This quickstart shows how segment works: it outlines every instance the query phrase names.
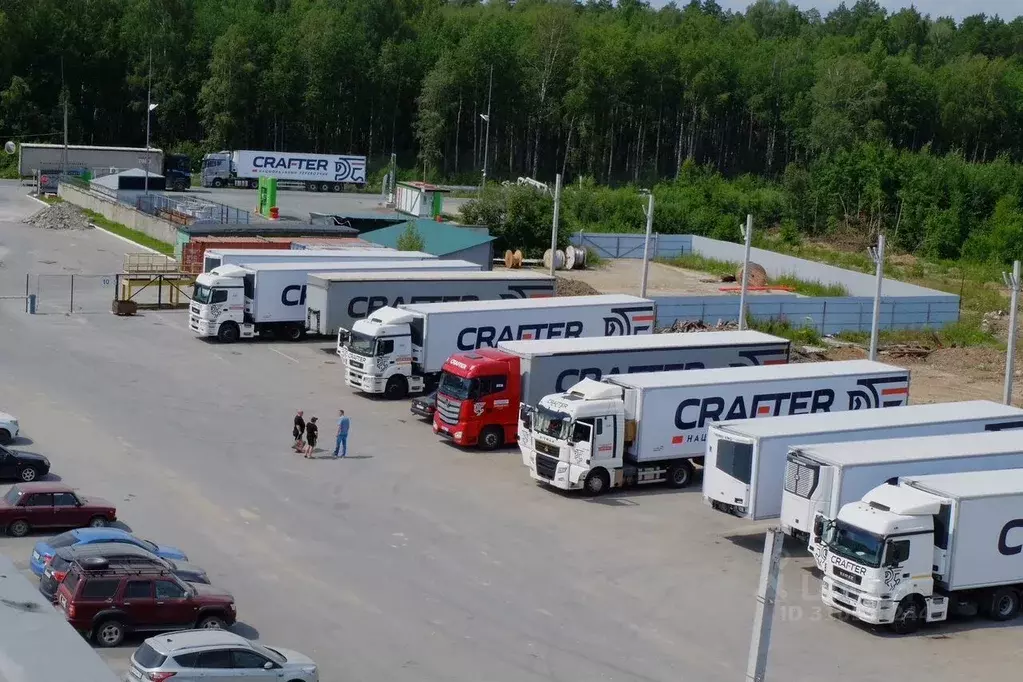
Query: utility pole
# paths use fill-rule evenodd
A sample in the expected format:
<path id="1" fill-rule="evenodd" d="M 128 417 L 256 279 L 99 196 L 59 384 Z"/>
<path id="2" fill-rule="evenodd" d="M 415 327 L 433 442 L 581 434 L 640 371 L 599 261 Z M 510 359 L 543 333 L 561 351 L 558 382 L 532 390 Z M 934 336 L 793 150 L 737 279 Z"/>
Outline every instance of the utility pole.
<path id="1" fill-rule="evenodd" d="M 779 578 L 784 535 L 780 528 L 770 528 L 766 534 L 761 573 L 746 676 L 746 682 L 764 682 L 765 678 L 775 603 Z"/>
<path id="2" fill-rule="evenodd" d="M 151 112 L 153 108 L 151 100 L 152 64 L 152 48 L 150 48 L 149 55 L 148 78 L 147 94 L 146 137 L 145 188 L 145 194 L 149 195 L 149 179 L 150 157 L 150 130 Z"/>
<path id="3" fill-rule="evenodd" d="M 68 103 L 69 97 L 66 84 L 64 80 L 63 59 L 63 55 L 61 58 L 61 96 L 63 107 L 63 147 L 61 157 L 59 173 L 62 181 L 66 173 L 69 156 L 68 143 Z"/>
<path id="4" fill-rule="evenodd" d="M 1021 261 L 1014 261 L 1013 270 L 1011 274 L 1003 272 L 1003 279 L 1007 287 L 1011 288 L 1011 305 L 1008 334 L 1008 342 L 1004 386 L 1003 401 L 1006 405 L 1010 405 L 1012 401 L 1012 386 L 1014 375 L 1014 360 L 1016 341 L 1016 332 L 1018 300 L 1020 290 L 1021 268 Z"/>
<path id="5" fill-rule="evenodd" d="M 742 270 L 742 279 L 740 289 L 739 313 L 738 326 L 739 330 L 745 330 L 747 326 L 746 313 L 746 301 L 748 289 L 750 257 L 753 226 L 753 221 L 752 214 L 748 214 L 746 221 L 745 226 L 740 225 L 740 230 L 745 240 L 743 265 Z"/>
<path id="6" fill-rule="evenodd" d="M 480 189 L 481 195 L 485 187 L 487 176 L 488 155 L 489 147 L 489 132 L 491 116 L 492 89 L 493 85 L 493 65 L 491 65 L 489 82 L 487 108 L 487 113 L 480 116 L 486 123 L 485 135 L 484 156 L 482 175 L 482 181 Z"/>
<path id="7" fill-rule="evenodd" d="M 561 188 L 562 176 L 557 173 L 555 183 L 553 217 L 552 232 L 550 269 L 549 274 L 553 277 L 555 274 L 556 264 L 557 242 L 559 222 Z"/>
<path id="8" fill-rule="evenodd" d="M 646 297 L 648 278 L 649 256 L 649 250 L 653 224 L 654 196 L 652 190 L 643 190 L 647 193 L 648 201 L 645 210 L 646 218 L 645 239 L 644 244 L 643 261 L 641 282 L 640 297 Z"/>
<path id="9" fill-rule="evenodd" d="M 885 234 L 879 233 L 877 246 L 869 248 L 869 254 L 876 266 L 876 287 L 873 308 L 869 359 L 873 361 L 877 360 L 877 355 L 879 332 L 879 323 L 883 275 L 885 247 Z"/>

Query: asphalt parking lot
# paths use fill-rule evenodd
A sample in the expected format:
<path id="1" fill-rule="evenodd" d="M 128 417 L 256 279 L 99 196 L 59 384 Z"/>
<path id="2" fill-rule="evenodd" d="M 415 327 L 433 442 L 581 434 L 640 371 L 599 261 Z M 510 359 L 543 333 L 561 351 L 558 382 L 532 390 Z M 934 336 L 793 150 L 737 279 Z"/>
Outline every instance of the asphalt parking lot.
<path id="1" fill-rule="evenodd" d="M 182 312 L 150 312 L 128 319 L 101 313 L 26 315 L 21 302 L 0 300 L 0 409 L 16 413 L 28 440 L 18 445 L 49 456 L 54 473 L 73 486 L 117 502 L 119 517 L 140 536 L 180 547 L 238 600 L 239 633 L 308 653 L 321 665 L 321 679 L 378 682 L 474 680 L 501 682 L 609 680 L 726 682 L 744 678 L 761 556 L 762 530 L 704 507 L 697 489 L 628 491 L 592 500 L 554 493 L 531 483 L 516 452 L 489 454 L 461 451 L 437 441 L 428 427 L 410 416 L 406 402 L 388 403 L 355 396 L 345 387 L 330 342 L 213 344 L 192 338 Z M 981 620 L 926 630 L 903 639 L 840 621 L 823 612 L 810 559 L 798 552 L 785 562 L 768 675 L 786 681 L 857 680 L 949 681 L 1011 678 L 1023 661 L 1017 642 L 1023 619 L 997 627 Z M 81 272 L 119 269 L 125 244 L 100 232 L 48 233 L 11 222 L 37 208 L 12 184 L 0 184 L 0 295 L 23 290 L 26 271 L 63 268 L 67 259 Z M 289 451 L 291 418 L 298 407 L 321 418 L 323 447 L 330 446 L 334 413 L 342 406 L 352 419 L 349 461 L 305 460 Z M 26 568 L 34 537 L 0 539 L 0 550 Z M 102 654 L 116 670 L 122 670 L 135 642 Z"/>

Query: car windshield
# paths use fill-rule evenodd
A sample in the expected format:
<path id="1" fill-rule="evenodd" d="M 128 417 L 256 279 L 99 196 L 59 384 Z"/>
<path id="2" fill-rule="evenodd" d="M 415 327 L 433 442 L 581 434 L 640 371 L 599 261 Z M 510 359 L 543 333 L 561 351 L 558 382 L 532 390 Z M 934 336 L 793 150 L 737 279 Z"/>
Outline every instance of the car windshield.
<path id="1" fill-rule="evenodd" d="M 363 333 L 353 331 L 347 345 L 349 350 L 357 355 L 368 356 L 373 356 L 375 338 Z"/>
<path id="2" fill-rule="evenodd" d="M 862 564 L 874 567 L 879 567 L 884 548 L 884 543 L 883 539 L 862 529 L 852 526 L 841 521 L 837 521 L 827 528 L 824 535 L 824 543 L 831 550 L 839 555 Z"/>
<path id="3" fill-rule="evenodd" d="M 56 536 L 47 541 L 50 546 L 56 549 L 70 546 L 77 543 L 77 539 L 73 532 L 69 531 Z"/>
<path id="4" fill-rule="evenodd" d="M 465 400 L 469 398 L 473 389 L 474 380 L 461 377 L 455 375 L 447 372 L 443 372 L 440 381 L 438 388 L 438 392 L 442 393 L 461 400 Z"/>
<path id="5" fill-rule="evenodd" d="M 270 647 L 257 644 L 258 643 L 253 642 L 254 648 L 268 658 L 269 658 L 279 664 L 287 663 L 287 658 L 278 651 Z"/>
<path id="6" fill-rule="evenodd" d="M 4 502 L 10 506 L 16 506 L 23 493 L 16 485 L 10 489 L 4 496 Z"/>
<path id="7" fill-rule="evenodd" d="M 212 291 L 212 288 L 208 286 L 199 284 L 195 284 L 193 289 L 192 300 L 201 304 L 206 304 L 210 303 Z"/>
<path id="8" fill-rule="evenodd" d="M 538 406 L 534 414 L 533 423 L 535 431 L 550 437 L 560 440 L 567 440 L 570 432 L 571 420 L 570 416 L 565 413 L 551 410 L 542 406 Z"/>

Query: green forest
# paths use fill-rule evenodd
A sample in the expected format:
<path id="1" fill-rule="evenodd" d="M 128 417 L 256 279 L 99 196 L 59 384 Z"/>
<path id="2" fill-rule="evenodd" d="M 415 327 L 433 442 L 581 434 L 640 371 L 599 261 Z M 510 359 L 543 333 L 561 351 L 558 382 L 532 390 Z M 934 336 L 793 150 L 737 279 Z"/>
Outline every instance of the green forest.
<path id="1" fill-rule="evenodd" d="M 641 187 L 654 188 L 656 230 L 737 238 L 739 222 L 747 211 L 791 240 L 847 233 L 867 239 L 884 229 L 898 250 L 941 258 L 999 261 L 1023 258 L 1023 21 L 974 16 L 961 21 L 920 15 L 914 8 L 890 14 L 871 0 L 841 6 L 825 16 L 771 0 L 760 0 L 741 13 L 723 11 L 713 0 L 653 8 L 636 0 L 573 2 L 561 0 L 478 1 L 397 0 L 0 0 L 0 136 L 21 141 L 59 141 L 64 97 L 68 100 L 70 137 L 74 143 L 142 145 L 145 138 L 145 105 L 151 62 L 155 144 L 194 156 L 213 149 L 260 148 L 366 154 L 378 176 L 393 152 L 407 175 L 475 185 L 487 160 L 489 179 L 514 181 L 520 175 L 549 182 L 560 172 L 566 183 L 565 229 L 642 230 Z M 474 217 L 528 248 L 542 245 L 549 200 L 530 201 L 524 190 L 494 190 L 470 209 Z"/>

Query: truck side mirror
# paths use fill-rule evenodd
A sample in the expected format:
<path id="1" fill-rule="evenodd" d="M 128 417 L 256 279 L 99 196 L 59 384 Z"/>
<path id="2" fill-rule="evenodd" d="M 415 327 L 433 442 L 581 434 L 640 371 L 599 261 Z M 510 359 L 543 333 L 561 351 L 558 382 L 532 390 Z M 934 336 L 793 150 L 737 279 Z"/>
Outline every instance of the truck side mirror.
<path id="1" fill-rule="evenodd" d="M 526 429 L 531 429 L 531 411 L 527 405 L 524 404 L 520 406 L 519 418 L 523 424 Z"/>
<path id="2" fill-rule="evenodd" d="M 824 529 L 824 523 L 823 516 L 817 515 L 814 520 L 813 525 L 813 534 L 815 543 L 819 543 Z"/>

